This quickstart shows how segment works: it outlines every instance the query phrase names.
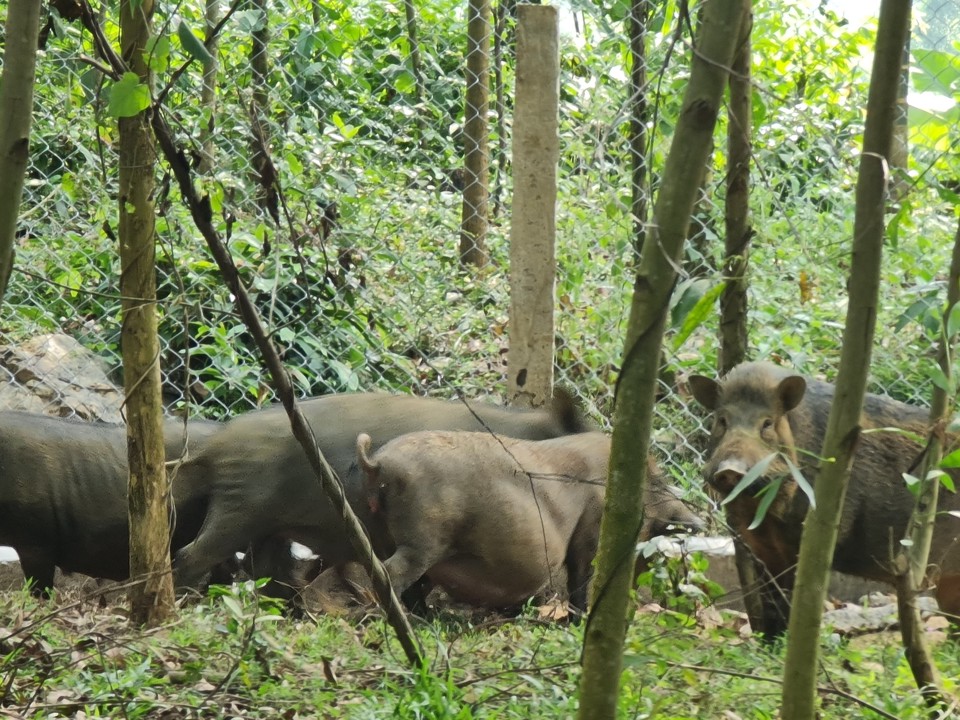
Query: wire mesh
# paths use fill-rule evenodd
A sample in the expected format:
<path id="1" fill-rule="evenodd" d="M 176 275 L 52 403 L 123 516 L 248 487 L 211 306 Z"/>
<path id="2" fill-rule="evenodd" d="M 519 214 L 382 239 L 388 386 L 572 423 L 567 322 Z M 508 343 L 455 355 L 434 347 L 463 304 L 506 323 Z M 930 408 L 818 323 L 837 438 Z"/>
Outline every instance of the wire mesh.
<path id="1" fill-rule="evenodd" d="M 509 332 L 507 266 L 516 5 L 438 0 L 402 4 L 328 0 L 159 3 L 150 55 L 164 112 L 192 161 L 197 183 L 210 198 L 214 217 L 303 395 L 375 389 L 438 395 L 503 395 Z M 804 372 L 832 378 L 839 357 L 855 183 L 875 18 L 845 19 L 825 6 L 798 4 L 756 8 L 753 32 L 753 136 L 750 355 L 788 362 Z M 630 89 L 629 6 L 576 3 L 562 7 L 556 378 L 579 395 L 591 417 L 608 426 L 625 330 L 635 258 L 634 210 L 632 126 L 639 96 L 646 102 L 643 197 L 651 203 L 677 117 L 697 16 L 674 4 L 636 2 L 631 10 L 643 13 L 645 85 Z M 41 41 L 30 164 L 4 326 L 8 347 L 48 332 L 69 335 L 102 359 L 113 382 L 120 378 L 116 174 L 118 137 L 110 109 L 112 85 L 97 68 L 90 33 L 52 11 Z M 911 49 L 905 123 L 899 131 L 909 153 L 892 170 L 891 216 L 872 389 L 924 404 L 957 202 L 960 94 L 960 11 L 951 0 L 918 0 Z M 269 403 L 272 396 L 253 347 L 163 162 L 158 162 L 157 214 L 160 320 L 165 397 L 168 406 L 222 418 Z M 656 417 L 655 452 L 681 484 L 696 492 L 705 436 L 703 413 L 689 401 L 683 378 L 690 372 L 714 373 L 718 354 L 715 313 L 696 318 L 697 303 L 720 281 L 726 166 L 722 121 L 691 228 L 690 243 L 671 311 Z M 473 12 L 483 12 L 489 66 L 486 133 L 488 209 L 464 204 L 477 177 L 464 169 L 467 26 Z M 486 267 L 461 266 L 462 219 L 480 211 L 485 221 Z M 203 40 L 222 22 L 208 62 L 190 62 L 188 34 Z M 109 39 L 118 40 L 117 17 L 106 3 L 95 9 Z"/>

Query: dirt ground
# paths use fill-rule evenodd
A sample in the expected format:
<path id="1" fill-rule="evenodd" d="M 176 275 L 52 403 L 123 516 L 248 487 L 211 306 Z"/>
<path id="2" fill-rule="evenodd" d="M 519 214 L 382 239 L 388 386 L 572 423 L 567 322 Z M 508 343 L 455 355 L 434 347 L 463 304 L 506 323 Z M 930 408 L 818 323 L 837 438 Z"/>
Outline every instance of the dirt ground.
<path id="1" fill-rule="evenodd" d="M 54 584 L 60 594 L 67 594 L 72 597 L 96 594 L 110 584 L 81 574 L 65 574 L 57 569 Z M 20 589 L 23 585 L 24 579 L 20 564 L 16 562 L 0 563 L 0 592 Z"/>

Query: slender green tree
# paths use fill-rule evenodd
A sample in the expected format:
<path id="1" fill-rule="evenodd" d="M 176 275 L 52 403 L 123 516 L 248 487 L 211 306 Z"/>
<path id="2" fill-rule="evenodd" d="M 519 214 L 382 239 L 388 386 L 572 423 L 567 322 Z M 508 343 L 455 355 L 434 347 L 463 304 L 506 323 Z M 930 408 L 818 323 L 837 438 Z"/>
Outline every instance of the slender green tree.
<path id="1" fill-rule="evenodd" d="M 938 672 L 925 637 L 924 629 L 916 599 L 921 591 L 926 575 L 938 503 L 940 484 L 939 468 L 946 440 L 945 429 L 952 414 L 952 398 L 946 388 L 955 387 L 952 345 L 955 339 L 955 321 L 951 322 L 954 308 L 960 300 L 960 224 L 955 236 L 947 289 L 947 301 L 943 316 L 937 362 L 945 382 L 934 386 L 930 415 L 932 430 L 918 475 L 919 485 L 915 508 L 905 534 L 908 544 L 902 548 L 897 560 L 898 580 L 897 592 L 901 634 L 906 656 L 917 685 L 931 706 L 936 707 L 944 703 Z"/>
<path id="2" fill-rule="evenodd" d="M 32 117 L 37 41 L 39 26 L 40 3 L 35 0 L 9 0 L 5 30 L 2 77 L 0 77 L 0 301 L 5 294 L 14 259 L 13 250 L 25 174 L 29 157 L 29 143 Z"/>
<path id="3" fill-rule="evenodd" d="M 119 231 L 121 270 L 120 284 L 123 318 L 121 331 L 129 469 L 130 559 L 131 578 L 143 580 L 130 588 L 131 616 L 134 622 L 155 625 L 167 618 L 173 609 L 173 590 L 170 569 L 169 489 L 166 478 L 162 418 L 160 355 L 156 306 L 154 175 L 156 157 L 148 109 L 119 120 Z M 120 5 L 121 57 L 126 66 L 139 77 L 140 82 L 149 87 L 152 75 L 144 53 L 151 35 L 153 0 L 123 0 Z"/>
<path id="4" fill-rule="evenodd" d="M 485 266 L 487 262 L 486 239 L 489 209 L 489 162 L 488 139 L 489 76 L 491 33 L 491 0 L 469 0 L 468 7 L 465 113 L 463 130 L 464 148 L 464 181 L 460 241 L 460 260 L 463 265 Z"/>
<path id="5" fill-rule="evenodd" d="M 860 422 L 875 329 L 884 228 L 885 203 L 889 177 L 888 159 L 891 153 L 902 53 L 909 30 L 910 0 L 882 0 L 869 92 L 863 148 L 858 175 L 848 308 L 835 393 L 820 457 L 826 458 L 816 480 L 816 508 L 811 508 L 805 519 L 789 626 L 781 711 L 784 720 L 812 720 L 816 712 L 816 687 L 820 631 L 825 595 L 850 468 L 860 433 Z"/>
<path id="6" fill-rule="evenodd" d="M 615 718 L 636 546 L 643 515 L 642 500 L 646 480 L 646 464 L 636 460 L 648 452 L 660 353 L 670 296 L 675 283 L 697 189 L 700 169 L 705 164 L 739 34 L 744 6 L 742 0 L 715 0 L 705 6 L 692 63 L 691 75 L 665 167 L 650 229 L 640 252 L 621 371 L 615 394 L 613 439 L 604 513 L 587 625 L 580 683 L 579 720 L 602 720 Z"/>

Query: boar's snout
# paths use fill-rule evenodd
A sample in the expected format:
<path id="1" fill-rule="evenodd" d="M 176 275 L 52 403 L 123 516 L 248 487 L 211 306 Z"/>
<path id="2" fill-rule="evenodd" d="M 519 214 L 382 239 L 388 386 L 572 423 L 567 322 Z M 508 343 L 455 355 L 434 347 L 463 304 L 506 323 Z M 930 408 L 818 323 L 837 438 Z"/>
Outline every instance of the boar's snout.
<path id="1" fill-rule="evenodd" d="M 742 458 L 728 458 L 718 463 L 713 471 L 708 473 L 706 479 L 710 486 L 724 496 L 729 494 L 743 478 L 749 469 L 746 461 Z"/>

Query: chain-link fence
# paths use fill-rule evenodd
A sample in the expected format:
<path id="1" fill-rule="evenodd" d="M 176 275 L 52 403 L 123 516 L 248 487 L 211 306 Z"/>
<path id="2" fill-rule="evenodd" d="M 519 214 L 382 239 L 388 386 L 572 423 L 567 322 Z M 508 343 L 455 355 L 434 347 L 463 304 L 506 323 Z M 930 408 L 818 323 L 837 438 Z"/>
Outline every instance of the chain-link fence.
<path id="1" fill-rule="evenodd" d="M 303 395 L 374 389 L 446 395 L 503 394 L 509 333 L 507 264 L 516 5 L 436 0 L 398 4 L 322 0 L 160 3 L 159 4 L 150 56 L 164 113 L 192 161 L 197 183 L 210 197 L 216 221 Z M 634 260 L 637 197 L 653 197 L 677 115 L 698 8 L 636 0 L 632 8 L 615 2 L 561 7 L 561 80 L 556 353 L 556 378 L 577 393 L 592 416 L 607 424 L 622 349 Z M 855 183 L 875 18 L 844 19 L 817 4 L 781 3 L 755 8 L 753 31 L 751 355 L 787 361 L 805 372 L 833 377 L 839 355 Z M 115 381 L 119 375 L 120 308 L 117 233 L 117 129 L 111 113 L 112 84 L 101 75 L 89 31 L 53 9 L 41 39 L 30 168 L 3 331 L 10 346 L 42 333 L 66 333 L 105 360 Z M 913 402 L 926 402 L 937 314 L 956 220 L 960 134 L 960 12 L 951 0 L 916 2 L 906 122 L 899 131 L 910 153 L 891 168 L 895 184 L 872 387 Z M 163 371 L 167 403 L 215 417 L 246 412 L 272 398 L 251 342 L 166 169 L 159 161 L 157 195 Z M 716 372 L 716 314 L 698 315 L 720 277 L 726 176 L 725 127 L 720 123 L 712 165 L 706 169 L 688 251 L 671 314 L 654 443 L 657 453 L 683 484 L 696 488 L 704 421 L 685 393 L 684 374 Z M 461 266 L 462 220 L 470 213 L 477 168 L 464 168 L 466 36 L 470 12 L 486 26 L 487 164 L 486 267 Z M 645 82 L 634 88 L 629 35 L 642 28 Z M 94 9 L 109 38 L 118 41 L 116 10 L 105 3 Z M 196 41 L 212 37 L 209 61 L 187 64 Z M 639 193 L 634 193 L 636 153 L 648 168 Z M 646 145 L 636 143 L 637 127 L 645 130 Z"/>

